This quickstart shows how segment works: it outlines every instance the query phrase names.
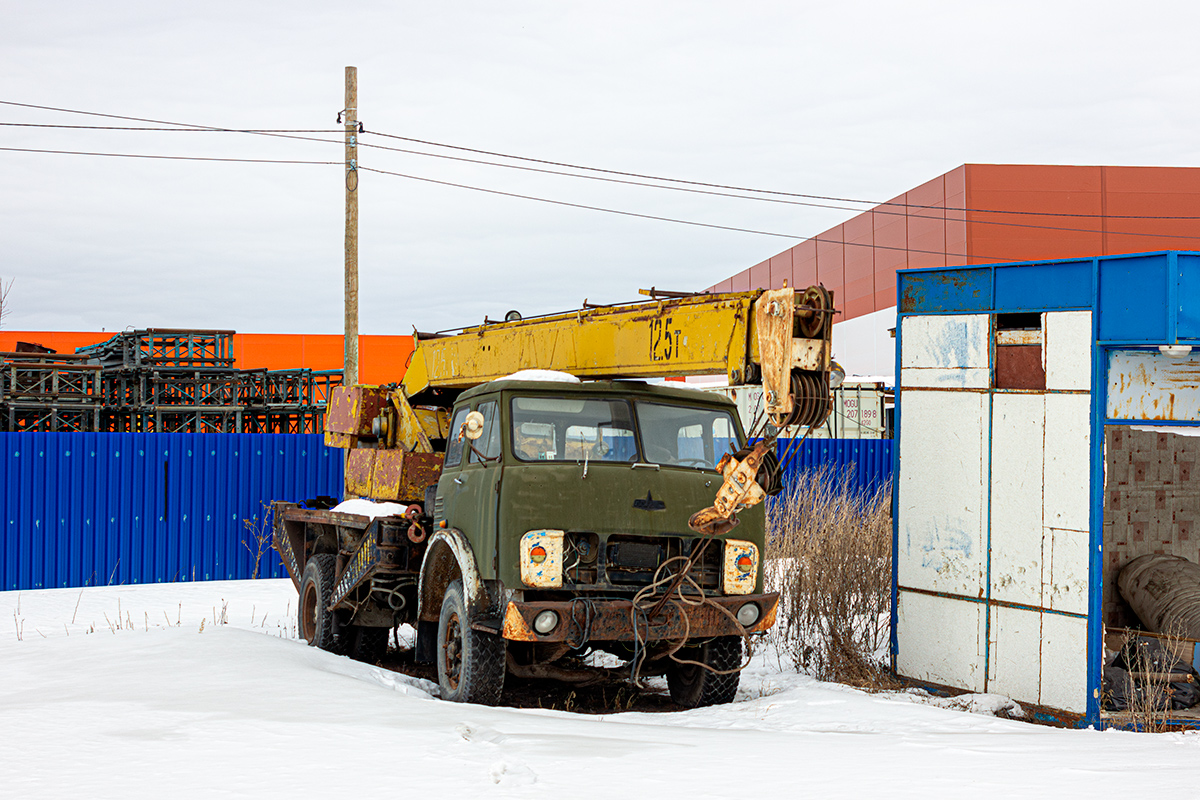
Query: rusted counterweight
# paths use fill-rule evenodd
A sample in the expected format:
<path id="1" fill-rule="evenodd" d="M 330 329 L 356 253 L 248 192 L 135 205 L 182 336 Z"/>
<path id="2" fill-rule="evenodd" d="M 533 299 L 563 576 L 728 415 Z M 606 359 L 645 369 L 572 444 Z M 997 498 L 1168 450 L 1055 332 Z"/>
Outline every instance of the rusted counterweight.
<path id="1" fill-rule="evenodd" d="M 349 494 L 380 500 L 402 502 L 415 502 L 423 500 L 426 487 L 436 483 L 440 474 L 444 453 L 420 453 L 397 450 L 360 448 L 349 451 L 346 466 L 346 489 Z"/>

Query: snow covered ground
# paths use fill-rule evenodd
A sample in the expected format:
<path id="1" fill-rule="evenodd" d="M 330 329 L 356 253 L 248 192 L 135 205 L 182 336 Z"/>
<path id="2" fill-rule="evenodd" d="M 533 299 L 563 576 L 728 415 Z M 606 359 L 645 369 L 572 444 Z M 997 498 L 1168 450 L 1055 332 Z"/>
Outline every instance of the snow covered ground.
<path id="1" fill-rule="evenodd" d="M 555 711 L 464 706 L 440 702 L 431 683 L 317 651 L 295 640 L 295 593 L 289 581 L 268 580 L 0 593 L 0 620 L 10 627 L 0 638 L 0 798 L 417 797 L 428 791 L 440 797 L 957 797 L 1161 797 L 1190 795 L 1200 783 L 1200 733 L 1144 734 L 1061 730 L 930 705 L 911 695 L 864 693 L 785 672 L 767 655 L 747 669 L 736 703 L 686 712 L 577 715 Z M 979 697 L 978 708 L 1003 706 L 998 698 Z"/>

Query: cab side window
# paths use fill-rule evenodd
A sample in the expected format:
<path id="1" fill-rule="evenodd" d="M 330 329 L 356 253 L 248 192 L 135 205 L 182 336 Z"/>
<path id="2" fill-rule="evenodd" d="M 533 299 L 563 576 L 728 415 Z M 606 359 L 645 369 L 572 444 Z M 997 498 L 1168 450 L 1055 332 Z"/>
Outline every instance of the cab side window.
<path id="1" fill-rule="evenodd" d="M 500 423 L 499 424 L 498 402 L 491 401 L 480 404 L 477 410 L 483 415 L 484 421 L 481 436 L 474 444 L 469 457 L 469 463 L 480 463 L 498 458 L 501 450 Z"/>
<path id="2" fill-rule="evenodd" d="M 461 407 L 454 415 L 450 428 L 444 465 L 448 467 L 458 466 L 461 462 L 462 454 L 466 441 L 465 437 L 460 439 L 459 435 L 469 409 L 468 407 Z"/>

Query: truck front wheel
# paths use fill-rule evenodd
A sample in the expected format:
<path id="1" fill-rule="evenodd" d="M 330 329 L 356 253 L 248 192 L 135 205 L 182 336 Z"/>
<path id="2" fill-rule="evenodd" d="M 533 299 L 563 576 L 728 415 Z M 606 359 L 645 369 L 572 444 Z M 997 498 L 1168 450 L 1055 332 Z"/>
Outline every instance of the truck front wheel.
<path id="1" fill-rule="evenodd" d="M 438 677 L 442 698 L 450 701 L 494 705 L 499 702 L 505 675 L 505 642 L 500 636 L 471 629 L 461 581 L 456 579 L 448 586 L 443 599 L 438 627 L 438 650 L 437 657 Z"/>
<path id="2" fill-rule="evenodd" d="M 309 645 L 335 653 L 337 644 L 335 616 L 329 607 L 333 590 L 336 559 L 332 554 L 317 554 L 308 559 L 301 579 L 298 624 L 299 634 Z"/>
<path id="3" fill-rule="evenodd" d="M 687 708 L 692 708 L 727 703 L 734 698 L 739 684 L 742 653 L 742 638 L 738 636 L 723 636 L 714 638 L 702 644 L 683 648 L 676 654 L 679 659 L 703 663 L 708 669 L 695 663 L 689 664 L 672 663 L 667 672 L 668 687 L 673 701 Z"/>

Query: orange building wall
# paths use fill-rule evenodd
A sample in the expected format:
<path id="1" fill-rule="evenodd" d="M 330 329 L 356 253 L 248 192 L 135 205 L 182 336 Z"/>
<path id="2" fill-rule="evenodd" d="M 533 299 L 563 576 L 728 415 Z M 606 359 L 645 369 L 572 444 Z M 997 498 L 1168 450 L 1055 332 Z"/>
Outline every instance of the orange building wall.
<path id="1" fill-rule="evenodd" d="M 343 337 L 338 335 L 296 334 L 248 334 L 235 334 L 232 343 L 232 354 L 238 369 L 283 369 L 306 368 L 317 370 L 334 370 L 343 368 Z M 360 381 L 369 384 L 379 384 L 398 381 L 402 378 L 413 348 L 412 336 L 361 335 L 359 344 L 360 356 Z M 112 337 L 113 333 L 38 331 L 6 331 L 0 331 L 0 351 L 15 351 L 17 341 L 37 343 L 65 354 L 73 353 L 75 348 L 103 342 Z"/>
<path id="2" fill-rule="evenodd" d="M 841 321 L 895 306 L 896 269 L 1093 256 L 1169 249 L 1200 250 L 1200 168 L 1078 166 L 965 165 L 932 180 L 708 288 L 714 291 L 739 291 L 788 285 L 803 287 L 819 282 L 835 292 Z M 1194 217 L 1174 220 L 1124 219 L 1120 217 Z"/>

